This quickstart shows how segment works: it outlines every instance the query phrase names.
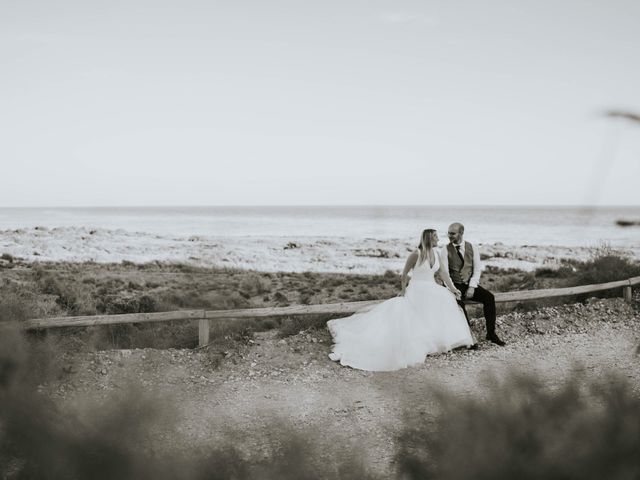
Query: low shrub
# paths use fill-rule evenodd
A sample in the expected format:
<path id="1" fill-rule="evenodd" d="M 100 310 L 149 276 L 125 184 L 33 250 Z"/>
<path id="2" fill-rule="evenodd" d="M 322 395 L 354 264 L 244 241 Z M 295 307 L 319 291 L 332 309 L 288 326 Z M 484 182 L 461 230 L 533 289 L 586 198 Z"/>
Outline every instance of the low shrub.
<path id="1" fill-rule="evenodd" d="M 280 292 L 276 292 L 273 296 L 273 300 L 280 306 L 285 306 L 290 304 L 289 300 L 288 299 L 285 295 Z"/>
<path id="2" fill-rule="evenodd" d="M 442 410 L 435 429 L 422 417 L 416 418 L 415 408 L 408 408 L 405 418 L 405 428 L 399 438 L 399 449 L 396 457 L 402 479 L 436 478 L 446 480 L 458 480 L 470 478 L 495 479 L 537 479 L 542 478 L 621 479 L 640 478 L 640 400 L 629 383 L 612 373 L 606 383 L 589 383 L 576 374 L 557 389 L 549 389 L 533 377 L 512 374 L 503 382 L 490 381 L 487 394 L 470 397 L 443 393 L 438 394 L 438 404 Z"/>
<path id="3" fill-rule="evenodd" d="M 312 295 L 308 293 L 302 292 L 299 296 L 299 303 L 305 305 L 307 305 L 311 303 Z"/>
<path id="4" fill-rule="evenodd" d="M 396 272 L 392 270 L 386 270 L 383 275 L 384 278 L 388 280 L 398 280 L 399 282 L 400 275 Z"/>
<path id="5" fill-rule="evenodd" d="M 577 270 L 575 266 L 564 263 L 559 266 L 558 268 L 542 267 L 535 270 L 535 277 L 539 278 L 564 279 L 569 278 L 573 276 Z"/>
<path id="6" fill-rule="evenodd" d="M 22 321 L 26 319 L 34 317 L 34 307 L 33 302 L 35 301 L 28 292 L 18 290 L 6 285 L 2 285 L 2 295 L 0 295 L 0 322 L 7 322 Z"/>
<path id="7" fill-rule="evenodd" d="M 589 261 L 576 265 L 576 272 L 570 279 L 570 284 L 577 285 L 595 284 L 621 280 L 636 276 L 640 276 L 640 263 L 636 262 L 625 256 L 611 255 L 596 257 Z"/>
<path id="8" fill-rule="evenodd" d="M 257 274 L 249 274 L 244 276 L 240 282 L 239 287 L 241 290 L 247 292 L 251 296 L 260 295 L 269 292 L 269 285 L 267 281 L 266 281 Z"/>
<path id="9" fill-rule="evenodd" d="M 103 314 L 116 314 L 139 313 L 147 313 L 156 311 L 157 303 L 155 299 L 148 295 L 135 296 L 127 295 L 105 295 L 99 299 L 96 307 L 97 311 Z"/>

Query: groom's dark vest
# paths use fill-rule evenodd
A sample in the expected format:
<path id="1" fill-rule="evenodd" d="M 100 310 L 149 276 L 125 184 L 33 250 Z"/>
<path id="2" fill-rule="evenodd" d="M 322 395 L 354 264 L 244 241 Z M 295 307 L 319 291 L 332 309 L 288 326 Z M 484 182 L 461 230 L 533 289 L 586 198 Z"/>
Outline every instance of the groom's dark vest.
<path id="1" fill-rule="evenodd" d="M 473 273 L 473 248 L 471 244 L 465 241 L 464 262 L 461 259 L 454 245 L 450 242 L 447 246 L 449 269 L 449 273 L 451 278 L 454 283 L 459 283 L 468 284 L 469 281 Z"/>

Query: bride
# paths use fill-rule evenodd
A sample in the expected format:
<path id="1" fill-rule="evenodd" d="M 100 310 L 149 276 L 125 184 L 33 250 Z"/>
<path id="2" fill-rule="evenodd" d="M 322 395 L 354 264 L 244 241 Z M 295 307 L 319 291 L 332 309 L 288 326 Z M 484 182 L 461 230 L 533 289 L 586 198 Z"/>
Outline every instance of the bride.
<path id="1" fill-rule="evenodd" d="M 422 363 L 427 355 L 449 351 L 454 348 L 464 346 L 470 347 L 475 344 L 464 314 L 456 301 L 460 296 L 460 292 L 453 284 L 446 269 L 442 268 L 439 255 L 434 248 L 439 244 L 436 230 L 427 229 L 422 232 L 419 248 L 408 256 L 402 276 L 402 290 L 400 295 L 378 304 L 368 311 L 355 314 L 349 317 L 331 320 L 327 324 L 334 341 L 333 351 L 328 357 L 346 366 L 371 371 L 391 371 Z M 436 283 L 434 277 L 436 272 L 448 287 L 446 288 Z M 407 287 L 408 273 L 412 271 L 411 281 Z"/>

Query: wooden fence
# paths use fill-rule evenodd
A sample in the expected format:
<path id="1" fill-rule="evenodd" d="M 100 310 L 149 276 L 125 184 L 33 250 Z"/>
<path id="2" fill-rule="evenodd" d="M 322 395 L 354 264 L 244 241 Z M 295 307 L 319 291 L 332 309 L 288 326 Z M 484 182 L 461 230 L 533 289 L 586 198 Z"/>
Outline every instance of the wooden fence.
<path id="1" fill-rule="evenodd" d="M 274 307 L 230 310 L 184 310 L 168 312 L 89 316 L 61 317 L 28 320 L 20 324 L 23 329 L 44 329 L 62 327 L 71 327 L 156 322 L 198 320 L 199 326 L 199 345 L 203 346 L 209 343 L 209 329 L 211 321 L 219 319 L 231 319 L 324 314 L 347 314 L 365 310 L 382 301 L 381 300 L 311 305 L 297 305 L 285 307 Z M 496 303 L 523 301 L 569 296 L 621 288 L 625 301 L 631 301 L 633 286 L 640 284 L 640 277 L 634 277 L 630 279 L 600 284 L 551 289 L 547 289 L 494 293 Z M 467 301 L 470 305 L 476 302 Z"/>

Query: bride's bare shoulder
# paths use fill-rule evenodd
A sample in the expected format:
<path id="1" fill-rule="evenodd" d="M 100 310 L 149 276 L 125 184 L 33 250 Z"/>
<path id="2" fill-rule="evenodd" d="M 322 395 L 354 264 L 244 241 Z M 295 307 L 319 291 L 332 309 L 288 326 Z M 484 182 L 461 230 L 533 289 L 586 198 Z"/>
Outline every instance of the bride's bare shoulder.
<path id="1" fill-rule="evenodd" d="M 407 262 L 409 264 L 415 264 L 417 261 L 419 257 L 419 250 L 416 250 L 412 252 L 408 255 Z"/>

